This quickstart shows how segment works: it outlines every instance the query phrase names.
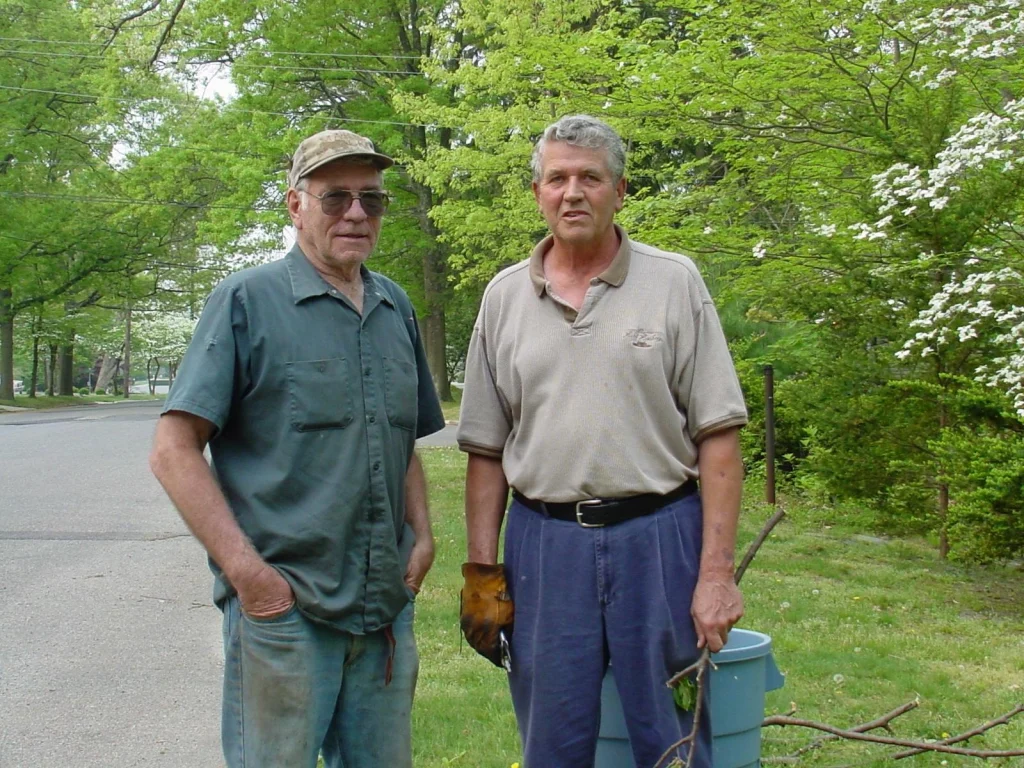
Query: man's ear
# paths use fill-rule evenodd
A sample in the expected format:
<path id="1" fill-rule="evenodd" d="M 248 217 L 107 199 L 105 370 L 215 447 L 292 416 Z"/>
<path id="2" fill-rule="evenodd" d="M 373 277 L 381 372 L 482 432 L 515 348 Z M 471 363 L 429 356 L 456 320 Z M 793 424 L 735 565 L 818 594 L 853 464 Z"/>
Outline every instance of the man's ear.
<path id="1" fill-rule="evenodd" d="M 624 198 L 628 183 L 626 178 L 622 176 L 616 185 L 616 193 L 617 197 L 616 212 L 622 209 L 624 202 Z"/>
<path id="2" fill-rule="evenodd" d="M 301 211 L 302 201 L 300 192 L 291 186 L 286 193 L 286 202 L 289 214 L 294 226 L 298 229 L 302 229 L 302 220 Z"/>

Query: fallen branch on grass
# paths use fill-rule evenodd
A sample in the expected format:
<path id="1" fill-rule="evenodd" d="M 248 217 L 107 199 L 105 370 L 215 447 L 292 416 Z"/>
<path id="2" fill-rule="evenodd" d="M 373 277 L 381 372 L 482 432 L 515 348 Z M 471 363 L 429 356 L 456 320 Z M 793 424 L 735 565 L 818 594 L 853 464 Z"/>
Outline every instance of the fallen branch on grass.
<path id="1" fill-rule="evenodd" d="M 918 706 L 919 702 L 915 700 L 907 703 L 876 719 L 848 729 L 853 732 L 863 733 L 880 728 L 890 731 L 889 725 L 893 720 Z M 819 748 L 829 741 L 837 740 L 842 737 L 831 734 L 828 734 L 804 746 L 787 756 L 761 759 L 763 763 L 793 763 L 798 761 L 801 755 Z M 761 727 L 772 724 L 764 720 Z M 792 711 L 785 716 L 792 716 Z"/>
<path id="2" fill-rule="evenodd" d="M 843 739 L 904 747 L 915 750 L 915 754 L 928 751 L 987 759 L 1003 757 L 1024 756 L 1024 749 L 1010 750 L 981 750 L 957 748 L 942 742 L 922 742 L 875 735 L 847 729 L 842 729 L 823 723 L 778 715 L 766 718 L 761 726 L 792 726 L 805 727 L 823 731 Z M 991 721 L 975 730 L 979 733 L 1008 719 L 1004 716 L 996 721 Z M 1015 712 L 1024 711 L 1021 706 Z"/>
<path id="3" fill-rule="evenodd" d="M 1019 714 L 1024 713 L 1024 704 L 1020 704 L 1012 710 L 1001 717 L 994 719 L 971 730 L 943 740 L 937 743 L 948 745 L 965 741 L 990 729 L 1000 725 L 1008 724 L 1011 719 Z M 898 753 L 892 756 L 893 761 L 920 754 L 926 750 L 917 748 Z"/>

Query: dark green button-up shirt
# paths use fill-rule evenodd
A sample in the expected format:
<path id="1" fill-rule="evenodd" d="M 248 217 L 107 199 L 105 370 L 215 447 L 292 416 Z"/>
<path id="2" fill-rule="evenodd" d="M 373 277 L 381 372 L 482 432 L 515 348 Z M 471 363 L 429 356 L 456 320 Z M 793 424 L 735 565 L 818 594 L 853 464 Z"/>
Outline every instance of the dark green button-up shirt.
<path id="1" fill-rule="evenodd" d="M 427 365 L 413 308 L 406 294 L 393 281 L 363 268 L 364 304 L 362 315 L 317 273 L 296 244 L 284 259 L 228 276 L 210 295 L 163 411 L 186 411 L 210 421 L 216 428 L 210 447 L 213 468 L 238 523 L 262 557 L 290 581 L 300 610 L 309 617 L 356 634 L 371 633 L 390 623 L 411 598 L 402 578 L 414 536 L 405 521 L 405 477 L 416 438 L 440 430 L 444 423 Z M 234 590 L 214 563 L 216 603 L 220 606 Z"/>

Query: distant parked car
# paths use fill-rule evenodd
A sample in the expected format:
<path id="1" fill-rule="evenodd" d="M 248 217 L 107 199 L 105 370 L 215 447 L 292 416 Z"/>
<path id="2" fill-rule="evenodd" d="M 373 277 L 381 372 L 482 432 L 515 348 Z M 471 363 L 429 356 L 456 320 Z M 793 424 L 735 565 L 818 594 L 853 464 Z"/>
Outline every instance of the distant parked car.
<path id="1" fill-rule="evenodd" d="M 24 385 L 22 381 L 18 380 L 13 382 L 13 392 L 16 394 L 20 394 L 24 393 L 25 389 Z"/>

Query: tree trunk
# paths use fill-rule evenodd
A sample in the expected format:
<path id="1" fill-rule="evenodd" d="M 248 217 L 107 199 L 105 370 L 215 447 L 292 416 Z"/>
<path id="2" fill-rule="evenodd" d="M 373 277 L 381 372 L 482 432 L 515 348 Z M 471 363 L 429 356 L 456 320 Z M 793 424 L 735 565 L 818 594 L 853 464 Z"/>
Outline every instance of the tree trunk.
<path id="1" fill-rule="evenodd" d="M 159 375 L 160 365 L 159 357 L 147 358 L 147 379 L 149 387 L 149 393 L 151 396 L 155 396 L 156 381 Z M 155 371 L 151 371 L 152 365 L 155 361 L 156 364 Z"/>
<path id="2" fill-rule="evenodd" d="M 97 376 L 94 392 L 99 393 L 106 393 L 117 373 L 119 360 L 104 351 L 99 372 Z"/>
<path id="3" fill-rule="evenodd" d="M 109 383 L 110 364 L 110 357 L 107 352 L 103 352 L 99 362 L 99 366 L 93 387 L 93 394 L 99 394 L 104 392 Z"/>
<path id="4" fill-rule="evenodd" d="M 74 333 L 70 332 L 68 343 L 61 346 L 60 353 L 60 365 L 59 394 L 65 396 L 70 396 L 74 394 Z"/>
<path id="5" fill-rule="evenodd" d="M 48 365 L 47 388 L 47 395 L 51 397 L 55 396 L 55 391 L 56 369 L 58 357 L 58 345 L 54 343 L 48 343 Z"/>
<path id="6" fill-rule="evenodd" d="M 35 399 L 38 382 L 39 358 L 39 336 L 33 335 L 33 350 L 32 365 L 29 396 Z"/>
<path id="7" fill-rule="evenodd" d="M 131 326 L 132 314 L 130 305 L 126 312 L 124 355 L 123 374 L 124 372 L 124 398 L 127 399 L 130 397 L 131 384 L 131 355 L 132 331 Z"/>
<path id="8" fill-rule="evenodd" d="M 447 291 L 447 266 L 444 251 L 438 240 L 439 232 L 428 214 L 433 204 L 433 195 L 429 188 L 417 182 L 411 182 L 418 199 L 417 214 L 421 229 L 429 239 L 429 245 L 424 254 L 422 263 L 426 312 L 421 326 L 427 362 L 440 400 L 448 401 L 452 399 L 447 366 L 445 318 L 444 308 Z"/>
<path id="9" fill-rule="evenodd" d="M 11 303 L 12 293 L 10 288 L 0 288 L 0 400 L 14 400 L 13 383 L 13 368 L 14 318 L 11 312 Z"/>
<path id="10" fill-rule="evenodd" d="M 447 289 L 444 259 L 438 246 L 430 248 L 424 259 L 424 279 L 427 310 L 424 320 L 424 341 L 428 364 L 439 398 L 444 401 L 452 401 L 450 382 L 448 377 L 444 304 L 445 293 Z"/>

